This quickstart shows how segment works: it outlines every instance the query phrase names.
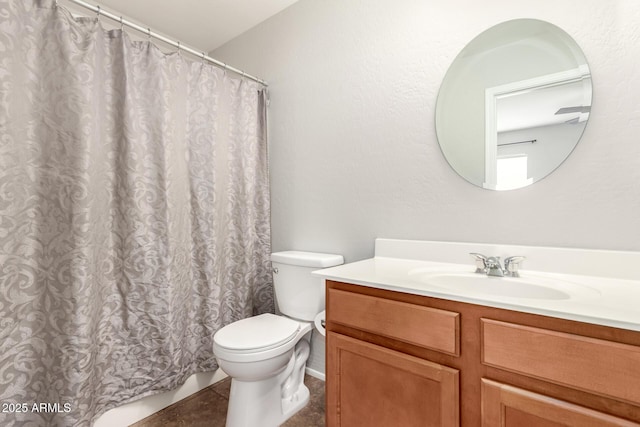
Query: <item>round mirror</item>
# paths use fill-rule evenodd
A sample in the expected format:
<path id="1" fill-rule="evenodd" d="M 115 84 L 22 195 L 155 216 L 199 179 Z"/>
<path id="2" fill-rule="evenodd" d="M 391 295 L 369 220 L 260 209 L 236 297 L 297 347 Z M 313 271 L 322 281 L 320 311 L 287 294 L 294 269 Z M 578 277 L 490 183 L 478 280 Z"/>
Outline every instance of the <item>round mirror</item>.
<path id="1" fill-rule="evenodd" d="M 494 190 L 506 190 L 524 187 L 545 177 L 560 165 L 572 151 L 582 135 L 589 116 L 592 96 L 591 77 L 585 57 L 578 45 L 566 32 L 547 22 L 531 19 L 517 19 L 494 26 L 473 39 L 458 55 L 447 72 L 440 89 L 436 107 L 436 131 L 442 152 L 455 171 L 469 182 L 481 187 Z"/>

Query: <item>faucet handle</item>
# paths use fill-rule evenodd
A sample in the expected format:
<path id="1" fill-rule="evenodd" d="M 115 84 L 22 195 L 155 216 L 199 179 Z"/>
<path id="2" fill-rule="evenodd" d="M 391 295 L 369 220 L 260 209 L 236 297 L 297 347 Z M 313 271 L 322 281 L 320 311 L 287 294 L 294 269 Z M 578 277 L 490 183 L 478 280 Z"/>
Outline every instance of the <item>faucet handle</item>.
<path id="1" fill-rule="evenodd" d="M 475 259 L 476 268 L 475 273 L 486 273 L 488 256 L 487 258 L 484 254 L 477 253 L 470 253 Z"/>
<path id="2" fill-rule="evenodd" d="M 518 271 L 520 264 L 527 257 L 521 256 L 511 256 L 504 259 L 505 271 L 512 277 L 519 277 Z"/>

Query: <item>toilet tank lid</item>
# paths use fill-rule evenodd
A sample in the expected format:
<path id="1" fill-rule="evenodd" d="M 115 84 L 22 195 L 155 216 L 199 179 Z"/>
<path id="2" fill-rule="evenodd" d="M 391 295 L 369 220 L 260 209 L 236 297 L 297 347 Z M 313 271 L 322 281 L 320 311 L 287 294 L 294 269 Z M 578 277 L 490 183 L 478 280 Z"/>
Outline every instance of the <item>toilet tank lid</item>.
<path id="1" fill-rule="evenodd" d="M 304 267 L 323 268 L 335 266 L 343 264 L 344 260 L 342 255 L 297 251 L 283 251 L 281 252 L 276 252 L 271 254 L 271 261 L 273 262 L 298 266 Z"/>

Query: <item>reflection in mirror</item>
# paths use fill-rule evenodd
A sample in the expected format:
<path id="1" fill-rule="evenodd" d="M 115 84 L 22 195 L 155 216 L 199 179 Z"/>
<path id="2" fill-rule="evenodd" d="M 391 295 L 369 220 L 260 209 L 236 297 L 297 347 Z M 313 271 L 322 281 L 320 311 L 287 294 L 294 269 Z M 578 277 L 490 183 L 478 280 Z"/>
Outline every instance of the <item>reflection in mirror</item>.
<path id="1" fill-rule="evenodd" d="M 436 106 L 436 127 L 439 143 L 448 162 L 463 177 L 475 185 L 494 190 L 505 190 L 519 188 L 540 180 L 559 166 L 571 152 L 583 133 L 591 107 L 591 77 L 584 56 L 575 42 L 562 30 L 546 22 L 528 19 L 520 19 L 500 24 L 484 32 L 467 45 L 454 61 L 443 81 Z"/>

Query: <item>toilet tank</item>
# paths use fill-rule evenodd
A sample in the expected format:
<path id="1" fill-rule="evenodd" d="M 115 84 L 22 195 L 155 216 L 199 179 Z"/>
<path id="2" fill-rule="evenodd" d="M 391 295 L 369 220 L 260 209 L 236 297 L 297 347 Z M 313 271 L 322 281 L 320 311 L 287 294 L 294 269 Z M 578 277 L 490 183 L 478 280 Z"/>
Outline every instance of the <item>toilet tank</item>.
<path id="1" fill-rule="evenodd" d="M 341 255 L 296 251 L 284 251 L 271 254 L 273 272 L 275 297 L 279 309 L 282 314 L 295 319 L 306 321 L 313 321 L 315 316 L 325 309 L 325 287 L 323 278 L 312 275 L 311 271 L 343 264 L 344 260 Z"/>

